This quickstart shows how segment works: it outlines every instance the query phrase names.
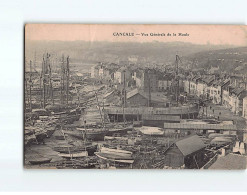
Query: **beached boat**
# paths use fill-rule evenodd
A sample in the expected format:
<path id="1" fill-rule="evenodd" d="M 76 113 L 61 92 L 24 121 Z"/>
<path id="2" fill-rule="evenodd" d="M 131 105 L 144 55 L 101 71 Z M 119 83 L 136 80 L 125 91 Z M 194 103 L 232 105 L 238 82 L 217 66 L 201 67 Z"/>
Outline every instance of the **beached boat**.
<path id="1" fill-rule="evenodd" d="M 37 142 L 36 138 L 34 134 L 30 135 L 25 135 L 25 143 L 24 141 L 25 145 L 26 146 L 27 146 L 31 145 L 35 143 L 37 144 Z"/>
<path id="2" fill-rule="evenodd" d="M 131 157 L 124 157 L 119 155 L 106 153 L 96 152 L 95 151 L 95 155 L 101 159 L 114 162 L 125 163 L 130 164 L 134 163 L 134 159 Z"/>
<path id="3" fill-rule="evenodd" d="M 139 129 L 141 133 L 145 135 L 156 136 L 162 136 L 164 135 L 164 131 L 160 128 L 158 127 L 155 127 L 143 126 Z"/>
<path id="4" fill-rule="evenodd" d="M 39 157 L 35 158 L 31 160 L 29 160 L 30 164 L 35 165 L 48 163 L 53 159 L 51 158 L 42 157 Z"/>
<path id="5" fill-rule="evenodd" d="M 66 158 L 78 158 L 87 157 L 88 156 L 88 152 L 86 151 L 80 151 L 82 152 L 74 153 L 68 153 L 70 154 L 65 153 L 61 153 L 57 154 L 61 157 Z"/>
<path id="6" fill-rule="evenodd" d="M 86 130 L 83 128 L 76 128 L 76 130 L 68 131 L 64 131 L 66 135 L 67 134 L 73 136 L 80 139 L 84 139 L 83 134 L 85 134 L 85 138 L 88 140 L 98 141 L 102 141 L 104 140 L 104 136 L 107 134 L 108 130 L 100 129 L 86 129 Z"/>
<path id="7" fill-rule="evenodd" d="M 122 135 L 127 134 L 128 131 L 132 131 L 133 129 L 133 125 L 129 125 L 125 127 L 124 126 L 120 126 L 112 127 L 113 128 L 109 127 L 109 129 L 106 135 L 109 136 L 111 136 L 115 134 L 119 134 Z"/>
<path id="8" fill-rule="evenodd" d="M 130 157 L 132 156 L 132 152 L 124 150 L 118 149 L 109 148 L 105 147 L 101 147 L 100 150 L 101 153 L 111 154 L 124 157 Z"/>
<path id="9" fill-rule="evenodd" d="M 75 146 L 69 145 L 59 146 L 53 147 L 53 150 L 61 153 L 66 153 L 66 154 L 79 152 L 86 151 L 87 151 L 89 156 L 92 156 L 97 150 L 97 144 L 87 143 L 89 144 L 87 144 L 83 146 Z"/>
<path id="10" fill-rule="evenodd" d="M 209 143 L 211 144 L 220 145 L 227 144 L 233 142 L 233 138 L 231 137 L 216 137 Z"/>

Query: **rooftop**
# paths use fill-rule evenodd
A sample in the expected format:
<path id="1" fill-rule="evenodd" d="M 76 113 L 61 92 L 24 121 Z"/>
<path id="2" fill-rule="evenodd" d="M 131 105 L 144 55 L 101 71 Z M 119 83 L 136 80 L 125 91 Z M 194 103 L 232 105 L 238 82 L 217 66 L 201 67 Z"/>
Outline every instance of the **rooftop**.
<path id="1" fill-rule="evenodd" d="M 229 154 L 226 156 L 218 158 L 216 162 L 211 166 L 210 165 L 209 169 L 216 169 L 227 170 L 246 169 L 247 167 L 247 157 L 235 154 Z"/>
<path id="2" fill-rule="evenodd" d="M 195 135 L 193 136 L 191 136 L 187 138 L 180 140 L 176 142 L 175 143 L 184 156 L 186 156 L 202 149 L 205 148 L 205 144 L 204 143 L 199 137 L 200 136 Z"/>

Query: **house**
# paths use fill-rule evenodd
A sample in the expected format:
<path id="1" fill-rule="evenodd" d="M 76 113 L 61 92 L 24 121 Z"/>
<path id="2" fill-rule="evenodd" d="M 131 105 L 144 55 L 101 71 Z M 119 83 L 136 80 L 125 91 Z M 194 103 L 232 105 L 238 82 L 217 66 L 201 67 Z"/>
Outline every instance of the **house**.
<path id="1" fill-rule="evenodd" d="M 198 94 L 197 89 L 197 84 L 200 79 L 200 76 L 195 76 L 191 79 L 190 84 L 190 93 L 193 95 L 197 95 Z"/>
<path id="2" fill-rule="evenodd" d="M 131 73 L 126 67 L 122 67 L 118 69 L 114 74 L 114 78 L 118 83 L 123 84 L 125 79 L 125 82 L 129 81 L 131 78 Z"/>
<path id="3" fill-rule="evenodd" d="M 145 92 L 142 90 L 138 89 L 134 89 L 134 90 L 128 92 L 126 96 L 126 106 L 129 107 L 133 107 L 148 106 L 148 103 L 150 107 L 166 107 L 168 102 L 167 97 L 164 96 L 164 97 L 159 93 L 152 92 L 149 96 L 149 93 Z M 149 103 L 148 101 L 150 101 L 150 105 Z"/>
<path id="4" fill-rule="evenodd" d="M 135 106 L 134 107 L 144 106 L 148 106 L 148 98 L 145 94 L 141 92 L 137 89 L 135 89 L 127 93 L 126 98 L 126 106 L 128 107 L 132 106 L 131 107 Z"/>
<path id="5" fill-rule="evenodd" d="M 231 104 L 232 106 L 231 102 L 231 98 L 230 95 L 233 90 L 235 89 L 234 86 L 233 86 L 230 84 L 226 85 L 224 88 L 223 86 L 222 93 L 222 105 L 223 105 L 227 108 L 231 109 Z"/>
<path id="6" fill-rule="evenodd" d="M 243 100 L 247 95 L 246 91 L 242 88 L 237 88 L 233 90 L 232 91 L 230 95 L 230 104 L 231 110 L 234 114 L 241 115 L 242 115 L 243 104 Z"/>
<path id="7" fill-rule="evenodd" d="M 157 92 L 158 90 L 158 84 L 157 71 L 153 69 L 146 69 L 142 70 L 137 70 L 133 71 L 132 76 L 132 77 L 136 82 L 136 86 L 145 92 L 149 92 L 149 89 L 152 92 Z"/>
<path id="8" fill-rule="evenodd" d="M 170 90 L 172 84 L 172 80 L 173 78 L 171 74 L 167 74 L 163 75 L 160 75 L 158 79 L 158 91 L 166 91 Z"/>
<path id="9" fill-rule="evenodd" d="M 243 110 L 242 115 L 246 120 L 247 118 L 247 96 L 243 98 Z"/>
<path id="10" fill-rule="evenodd" d="M 147 69 L 143 71 L 142 81 L 142 85 L 141 87 L 144 91 L 145 92 L 149 92 L 149 90 L 152 92 L 157 92 L 158 90 L 158 85 L 157 74 L 155 70 L 151 69 Z"/>
<path id="11" fill-rule="evenodd" d="M 217 80 L 213 81 L 213 83 L 209 86 L 208 86 L 207 90 L 208 88 L 209 97 L 212 101 L 212 103 L 217 104 L 221 104 L 222 96 L 221 87 L 220 83 L 222 82 L 220 80 Z"/>
<path id="12" fill-rule="evenodd" d="M 164 152 L 165 158 L 165 165 L 169 167 L 176 168 L 180 167 L 191 168 L 200 168 L 201 164 L 201 162 L 203 159 L 203 152 L 205 147 L 206 147 L 204 143 L 197 135 L 195 135 L 179 140 L 170 145 L 166 151 Z"/>
<path id="13" fill-rule="evenodd" d="M 100 79 L 103 79 L 104 77 L 104 70 L 105 68 L 102 63 L 99 67 L 98 72 L 99 75 L 98 75 Z"/>
<path id="14" fill-rule="evenodd" d="M 141 88 L 142 84 L 142 70 L 137 70 L 139 69 L 135 70 L 134 70 L 132 74 L 132 78 L 136 83 L 136 87 Z"/>
<path id="15" fill-rule="evenodd" d="M 96 65 L 92 67 L 91 68 L 91 78 L 98 78 L 99 76 L 99 67 L 100 66 Z"/>

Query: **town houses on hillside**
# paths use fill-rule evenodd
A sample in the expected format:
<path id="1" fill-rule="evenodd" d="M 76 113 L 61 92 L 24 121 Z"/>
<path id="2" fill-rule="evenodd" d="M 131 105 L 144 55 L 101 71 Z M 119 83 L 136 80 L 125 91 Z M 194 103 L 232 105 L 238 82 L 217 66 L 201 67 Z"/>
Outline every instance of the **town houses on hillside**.
<path id="1" fill-rule="evenodd" d="M 91 77 L 93 78 L 110 81 L 116 85 L 118 89 L 123 89 L 123 85 L 125 82 L 126 86 L 131 88 L 128 91 L 128 103 L 132 105 L 136 104 L 145 105 L 147 104 L 148 97 L 148 93 L 152 94 L 166 92 L 173 92 L 173 86 L 176 85 L 175 80 L 175 71 L 171 69 L 165 69 L 163 72 L 161 69 L 149 68 L 144 68 L 136 64 L 130 64 L 121 62 L 122 65 L 113 63 L 99 63 L 91 68 Z M 180 92 L 183 92 L 187 95 L 192 95 L 202 99 L 203 100 L 209 100 L 214 104 L 222 105 L 231 110 L 234 114 L 243 116 L 243 117 L 247 118 L 247 102 L 246 98 L 247 94 L 247 83 L 246 79 L 238 76 L 224 75 L 209 73 L 206 74 L 199 71 L 195 73 L 193 72 L 184 72 L 179 74 L 179 86 Z M 156 104 L 163 101 L 161 99 L 154 104 Z M 162 105 L 162 103 L 157 104 Z"/>

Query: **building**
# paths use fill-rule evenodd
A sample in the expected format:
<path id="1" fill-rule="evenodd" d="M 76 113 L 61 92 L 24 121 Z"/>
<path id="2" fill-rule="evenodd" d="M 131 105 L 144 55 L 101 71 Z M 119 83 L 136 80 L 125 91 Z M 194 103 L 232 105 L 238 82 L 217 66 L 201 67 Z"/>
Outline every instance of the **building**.
<path id="1" fill-rule="evenodd" d="M 242 115 L 246 120 L 247 118 L 247 96 L 243 98 L 243 111 Z"/>
<path id="2" fill-rule="evenodd" d="M 142 80 L 142 85 L 141 87 L 143 91 L 144 89 L 144 92 L 149 92 L 149 90 L 152 92 L 157 92 L 158 90 L 158 85 L 157 74 L 155 70 L 151 69 L 147 69 L 143 71 Z"/>
<path id="3" fill-rule="evenodd" d="M 242 115 L 243 104 L 243 100 L 247 95 L 246 91 L 242 88 L 237 88 L 233 90 L 232 91 L 230 94 L 230 106 L 231 110 L 234 114 L 241 115 Z"/>
<path id="4" fill-rule="evenodd" d="M 158 91 L 169 91 L 171 89 L 172 83 L 172 75 L 167 74 L 159 76 L 158 81 Z"/>
<path id="5" fill-rule="evenodd" d="M 197 89 L 197 84 L 200 79 L 200 76 L 196 76 L 192 78 L 190 82 L 190 94 L 195 95 L 197 95 L 198 94 Z"/>
<path id="6" fill-rule="evenodd" d="M 100 66 L 96 65 L 92 67 L 91 68 L 91 78 L 98 78 L 99 76 L 99 67 Z"/>
<path id="7" fill-rule="evenodd" d="M 212 103 L 217 104 L 221 104 L 222 98 L 221 80 L 217 80 L 213 81 L 213 82 L 210 86 L 209 85 L 207 89 L 209 94 L 209 97 L 212 101 Z"/>
<path id="8" fill-rule="evenodd" d="M 237 170 L 241 169 L 245 170 L 247 167 L 247 163 L 246 165 L 247 159 L 247 157 L 242 155 L 232 154 L 228 154 L 228 155 L 218 158 L 216 162 L 209 167 L 209 169 L 224 170 Z"/>
<path id="9" fill-rule="evenodd" d="M 126 98 L 126 103 L 127 107 L 131 107 L 132 106 L 136 107 L 143 106 L 148 106 L 148 97 L 146 97 L 146 95 L 138 90 L 139 89 L 135 89 L 127 93 Z"/>
<path id="10" fill-rule="evenodd" d="M 197 135 L 195 135 L 179 140 L 169 146 L 169 147 L 165 152 L 165 165 L 169 167 L 176 168 L 182 167 L 199 169 L 202 165 L 201 161 L 203 160 L 203 152 L 205 147 L 206 147 L 204 143 Z"/>
<path id="11" fill-rule="evenodd" d="M 125 83 L 124 82 L 124 78 L 126 83 L 127 85 L 127 83 L 131 78 L 131 73 L 126 67 L 122 67 L 120 68 L 114 73 L 114 77 L 115 81 L 121 84 Z"/>
<path id="12" fill-rule="evenodd" d="M 143 90 L 135 89 L 127 93 L 126 98 L 126 103 L 127 107 L 133 107 L 148 106 L 149 102 L 147 101 L 150 101 L 150 107 L 167 107 L 168 100 L 167 99 L 164 95 L 164 97 L 162 96 L 158 93 L 150 93 L 150 97 L 148 92 L 144 92 Z"/>

